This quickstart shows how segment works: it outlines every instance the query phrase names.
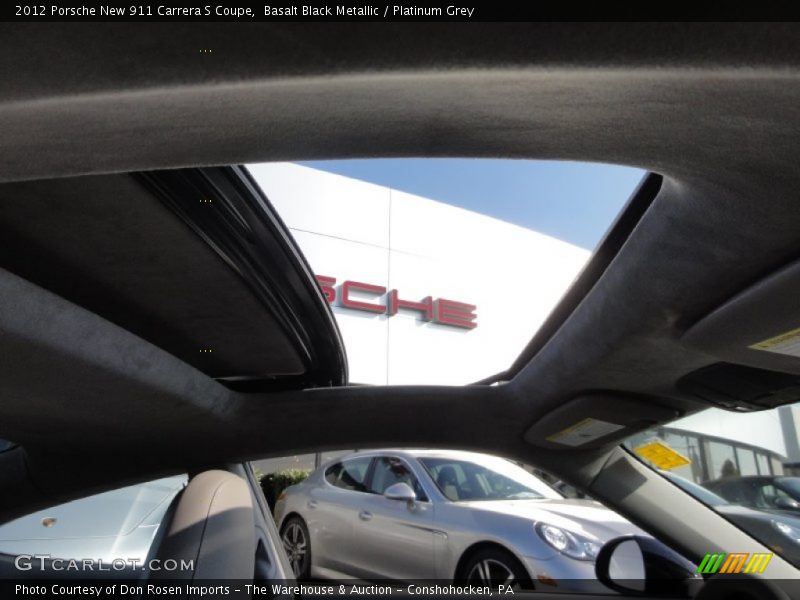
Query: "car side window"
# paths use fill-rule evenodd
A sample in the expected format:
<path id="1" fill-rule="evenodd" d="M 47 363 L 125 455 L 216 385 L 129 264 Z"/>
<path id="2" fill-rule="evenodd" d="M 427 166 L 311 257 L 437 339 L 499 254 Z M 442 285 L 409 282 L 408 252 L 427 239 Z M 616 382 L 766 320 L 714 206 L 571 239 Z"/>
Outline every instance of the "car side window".
<path id="1" fill-rule="evenodd" d="M 779 489 L 769 482 L 759 488 L 759 492 L 756 498 L 756 506 L 760 508 L 774 508 L 776 505 L 776 499 L 781 498 L 791 501 L 791 497 L 785 492 Z"/>
<path id="2" fill-rule="evenodd" d="M 738 481 L 728 482 L 720 484 L 715 488 L 713 487 L 708 488 L 716 491 L 727 500 L 732 503 L 737 504 L 748 505 L 752 503 L 752 499 L 749 499 L 744 486 Z"/>
<path id="3" fill-rule="evenodd" d="M 451 501 L 456 501 L 474 498 L 475 494 L 472 486 L 468 481 L 461 464 L 457 461 L 430 461 L 430 464 L 426 463 L 431 473 L 433 479 L 444 495 Z"/>
<path id="4" fill-rule="evenodd" d="M 342 469 L 342 463 L 336 463 L 326 469 L 325 474 L 325 478 L 328 483 L 332 485 L 336 485 L 336 483 Z"/>
<path id="5" fill-rule="evenodd" d="M 402 482 L 408 484 L 414 491 L 419 501 L 427 501 L 428 499 L 418 480 L 410 470 L 408 466 L 403 460 L 396 457 L 383 456 L 376 459 L 375 465 L 369 487 L 369 491 L 373 493 L 382 495 L 391 485 Z"/>
<path id="6" fill-rule="evenodd" d="M 341 467 L 334 485 L 340 488 L 352 491 L 366 492 L 367 490 L 365 483 L 372 457 L 359 457 L 341 462 Z"/>

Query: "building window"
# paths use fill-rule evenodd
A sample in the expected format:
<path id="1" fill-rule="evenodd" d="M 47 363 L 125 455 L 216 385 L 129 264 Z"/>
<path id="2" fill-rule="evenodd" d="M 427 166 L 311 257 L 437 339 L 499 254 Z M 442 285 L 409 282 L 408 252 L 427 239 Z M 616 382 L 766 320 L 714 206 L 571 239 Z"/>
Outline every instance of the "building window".
<path id="1" fill-rule="evenodd" d="M 752 450 L 739 447 L 736 451 L 739 467 L 740 475 L 745 476 L 758 475 L 758 470 L 754 453 Z"/>
<path id="2" fill-rule="evenodd" d="M 765 454 L 760 452 L 756 452 L 756 456 L 759 475 L 768 475 L 772 474 L 769 456 Z"/>
<path id="3" fill-rule="evenodd" d="M 711 480 L 740 475 L 733 446 L 732 445 L 708 440 L 706 443 L 706 454 L 708 461 L 708 469 Z"/>
<path id="4" fill-rule="evenodd" d="M 660 436 L 667 445 L 690 460 L 691 464 L 678 467 L 671 470 L 671 472 L 679 476 L 695 481 L 697 480 L 696 471 L 700 474 L 702 473 L 702 465 L 700 464 L 697 441 L 695 437 L 668 431 L 662 431 Z"/>

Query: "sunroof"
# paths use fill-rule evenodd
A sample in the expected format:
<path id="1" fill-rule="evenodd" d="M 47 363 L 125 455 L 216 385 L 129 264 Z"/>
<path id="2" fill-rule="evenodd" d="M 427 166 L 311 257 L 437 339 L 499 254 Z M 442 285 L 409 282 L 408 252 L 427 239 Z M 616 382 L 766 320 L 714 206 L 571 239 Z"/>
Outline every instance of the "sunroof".
<path id="1" fill-rule="evenodd" d="M 606 165 L 547 161 L 456 159 L 376 159 L 367 160 L 253 164 L 247 167 L 292 232 L 315 273 L 337 319 L 347 349 L 351 382 L 370 384 L 465 384 L 508 369 L 565 293 L 644 175 L 640 169 Z"/>

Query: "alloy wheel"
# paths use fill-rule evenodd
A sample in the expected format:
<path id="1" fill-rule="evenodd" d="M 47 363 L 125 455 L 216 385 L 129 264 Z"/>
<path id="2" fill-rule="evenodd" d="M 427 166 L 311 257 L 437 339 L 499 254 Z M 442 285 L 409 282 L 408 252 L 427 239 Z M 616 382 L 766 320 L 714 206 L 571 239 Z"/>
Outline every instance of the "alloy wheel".
<path id="1" fill-rule="evenodd" d="M 505 585 L 515 589 L 519 588 L 519 584 L 511 568 L 498 560 L 486 558 L 476 562 L 467 575 L 467 583 L 479 585 L 496 587 L 500 585 Z"/>
<path id="2" fill-rule="evenodd" d="M 307 555 L 307 542 L 305 533 L 299 523 L 291 522 L 283 532 L 282 541 L 295 577 L 299 577 L 303 573 L 305 560 Z"/>

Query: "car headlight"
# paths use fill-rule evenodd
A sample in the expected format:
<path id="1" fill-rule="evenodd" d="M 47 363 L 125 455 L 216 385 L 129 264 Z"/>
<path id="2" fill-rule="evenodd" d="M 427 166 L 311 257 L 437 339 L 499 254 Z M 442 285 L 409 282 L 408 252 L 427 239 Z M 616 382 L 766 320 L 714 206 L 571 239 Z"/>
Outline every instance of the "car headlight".
<path id="1" fill-rule="evenodd" d="M 549 545 L 560 552 L 574 559 L 589 561 L 595 560 L 602 545 L 597 542 L 580 535 L 546 523 L 538 523 L 535 527 L 536 531 L 541 538 Z"/>
<path id="2" fill-rule="evenodd" d="M 800 544 L 800 528 L 778 521 L 772 520 L 771 522 L 774 528 L 776 529 L 796 543 Z"/>

